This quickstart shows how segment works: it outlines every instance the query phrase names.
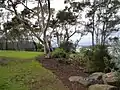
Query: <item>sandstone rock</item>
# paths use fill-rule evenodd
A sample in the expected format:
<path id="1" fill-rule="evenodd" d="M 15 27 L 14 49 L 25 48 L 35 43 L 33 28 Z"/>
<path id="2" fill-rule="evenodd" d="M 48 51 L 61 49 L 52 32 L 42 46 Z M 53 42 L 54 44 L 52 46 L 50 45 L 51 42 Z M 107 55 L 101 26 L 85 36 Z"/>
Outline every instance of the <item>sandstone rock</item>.
<path id="1" fill-rule="evenodd" d="M 69 81 L 72 82 L 77 82 L 82 78 L 79 76 L 71 76 L 70 78 L 69 76 Z"/>
<path id="2" fill-rule="evenodd" d="M 103 75 L 105 74 L 101 72 L 97 72 L 92 74 L 87 78 L 91 79 L 96 80 L 101 80 Z"/>
<path id="3" fill-rule="evenodd" d="M 70 82 L 77 82 L 81 84 L 86 87 L 91 86 L 89 85 L 99 84 L 103 84 L 102 76 L 105 74 L 101 72 L 97 72 L 90 75 L 90 76 L 85 78 L 80 76 L 71 76 L 69 79 Z"/>
<path id="4" fill-rule="evenodd" d="M 89 84 L 88 80 L 86 78 L 79 76 L 71 76 L 70 78 L 69 76 L 69 81 L 72 82 L 77 82 L 85 86 L 88 86 Z"/>
<path id="5" fill-rule="evenodd" d="M 102 76 L 105 74 L 101 72 L 97 72 L 92 74 L 88 77 L 87 78 L 88 83 L 89 81 L 89 85 L 99 84 L 103 84 L 104 83 L 102 79 Z"/>
<path id="6" fill-rule="evenodd" d="M 110 72 L 112 73 L 108 73 L 104 75 L 103 76 L 103 80 L 105 84 L 116 86 L 119 86 L 119 82 L 118 77 L 117 77 L 115 72 Z"/>
<path id="7" fill-rule="evenodd" d="M 88 90 L 119 90 L 117 87 L 109 85 L 100 84 L 97 84 L 89 86 Z"/>
<path id="8" fill-rule="evenodd" d="M 84 86 L 87 87 L 92 84 L 91 83 L 87 78 L 80 77 L 80 78 L 78 82 Z"/>

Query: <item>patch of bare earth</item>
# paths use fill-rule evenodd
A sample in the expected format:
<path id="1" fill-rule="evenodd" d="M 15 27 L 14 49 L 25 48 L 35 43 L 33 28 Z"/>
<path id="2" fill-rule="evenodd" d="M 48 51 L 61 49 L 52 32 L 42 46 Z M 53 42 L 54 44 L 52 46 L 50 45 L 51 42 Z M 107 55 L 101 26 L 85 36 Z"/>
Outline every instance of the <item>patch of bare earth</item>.
<path id="1" fill-rule="evenodd" d="M 84 73 L 83 74 L 83 69 L 81 69 L 81 67 L 73 65 L 68 65 L 60 63 L 56 60 L 54 59 L 46 59 L 43 57 L 41 57 L 38 59 L 43 66 L 44 67 L 47 69 L 51 70 L 63 83 L 65 86 L 69 88 L 69 90 L 88 90 L 80 84 L 75 82 L 71 82 L 67 79 L 71 76 L 81 76 L 85 77 L 88 75 Z"/>

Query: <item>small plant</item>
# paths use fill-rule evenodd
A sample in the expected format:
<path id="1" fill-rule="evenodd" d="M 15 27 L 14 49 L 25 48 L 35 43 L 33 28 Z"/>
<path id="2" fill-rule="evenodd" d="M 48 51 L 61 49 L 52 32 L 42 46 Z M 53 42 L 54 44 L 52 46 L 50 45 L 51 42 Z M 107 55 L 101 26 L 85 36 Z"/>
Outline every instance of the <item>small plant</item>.
<path id="1" fill-rule="evenodd" d="M 74 54 L 70 54 L 69 57 L 70 61 L 71 60 L 73 64 L 83 66 L 84 67 L 86 65 L 87 57 L 84 57 L 81 53 L 78 53 Z"/>
<path id="2" fill-rule="evenodd" d="M 42 44 L 38 43 L 37 46 L 37 51 L 42 52 L 44 51 L 44 46 Z"/>
<path id="3" fill-rule="evenodd" d="M 52 57 L 55 58 L 67 58 L 67 54 L 64 49 L 58 48 L 56 49 L 52 52 Z"/>

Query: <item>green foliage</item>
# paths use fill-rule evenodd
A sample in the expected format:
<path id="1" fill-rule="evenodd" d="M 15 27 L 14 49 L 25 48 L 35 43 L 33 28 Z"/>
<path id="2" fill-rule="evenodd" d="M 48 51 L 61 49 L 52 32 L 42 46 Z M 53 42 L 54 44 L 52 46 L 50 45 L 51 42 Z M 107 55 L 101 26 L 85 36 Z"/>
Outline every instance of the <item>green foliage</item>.
<path id="1" fill-rule="evenodd" d="M 59 11 L 56 16 L 56 17 L 59 21 L 59 23 L 66 23 L 67 21 L 67 24 L 73 24 L 74 25 L 76 21 L 76 17 L 73 13 L 69 11 L 70 12 L 63 10 L 61 11 Z"/>
<path id="2" fill-rule="evenodd" d="M 106 46 L 98 45 L 97 46 L 96 45 L 94 49 L 89 51 L 87 55 L 88 55 L 89 61 L 88 59 L 87 65 L 86 65 L 90 72 L 99 71 L 105 71 L 103 70 L 107 67 L 110 67 L 105 65 L 109 65 L 111 57 L 110 56 L 108 53 L 107 47 Z"/>
<path id="3" fill-rule="evenodd" d="M 93 48 L 94 47 L 82 48 L 81 48 L 79 53 L 74 55 L 73 60 L 75 60 L 75 63 L 77 60 L 77 63 L 85 67 L 89 73 L 90 72 L 103 71 L 104 71 L 104 69 L 109 67 L 110 69 L 112 67 L 112 63 L 110 62 L 111 58 L 108 52 L 107 47 L 108 46 L 97 45 Z"/>
<path id="4" fill-rule="evenodd" d="M 38 43 L 37 46 L 37 50 L 40 52 L 44 52 L 44 46 L 42 44 Z"/>
<path id="5" fill-rule="evenodd" d="M 73 43 L 69 41 L 65 42 L 63 42 L 60 44 L 60 48 L 64 49 L 66 52 L 74 52 L 75 51 L 75 47 Z"/>
<path id="6" fill-rule="evenodd" d="M 73 64 L 78 65 L 85 67 L 86 66 L 86 62 L 88 59 L 89 58 L 85 57 L 80 53 L 75 53 L 77 54 L 70 54 L 69 57 L 70 60 Z"/>
<path id="7" fill-rule="evenodd" d="M 44 52 L 44 48 L 40 48 L 42 49 L 37 49 L 38 52 Z"/>
<path id="8" fill-rule="evenodd" d="M 67 58 L 67 54 L 64 49 L 58 48 L 56 49 L 52 52 L 52 57 L 55 58 Z"/>

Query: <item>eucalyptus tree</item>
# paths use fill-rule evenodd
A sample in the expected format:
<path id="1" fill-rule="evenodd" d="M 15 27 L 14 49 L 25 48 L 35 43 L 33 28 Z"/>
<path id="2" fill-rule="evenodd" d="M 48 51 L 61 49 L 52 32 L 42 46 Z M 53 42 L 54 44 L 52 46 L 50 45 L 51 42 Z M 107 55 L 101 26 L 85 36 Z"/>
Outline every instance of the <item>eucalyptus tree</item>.
<path id="1" fill-rule="evenodd" d="M 4 24 L 5 23 L 7 23 L 9 21 L 10 17 L 10 13 L 6 11 L 4 13 L 4 10 L 0 8 L 0 25 L 1 39 L 1 44 L 4 45 L 5 48 L 3 49 L 8 49 L 8 29 L 4 28 L 3 30 Z M 3 41 L 4 39 L 4 43 Z"/>
<path id="2" fill-rule="evenodd" d="M 17 48 L 18 50 L 20 46 L 17 42 L 22 43 L 23 40 L 24 42 L 27 37 L 29 33 L 29 29 L 27 28 L 24 29 L 24 27 L 26 27 L 16 16 L 12 18 L 12 20 L 7 22 L 3 24 L 4 28 L 4 30 L 7 30 L 7 34 L 8 40 L 12 42 L 14 46 L 14 42 L 15 42 L 19 45 L 16 45 L 19 47 Z"/>
<path id="3" fill-rule="evenodd" d="M 71 37 L 78 31 L 75 30 L 70 36 L 70 32 L 73 32 L 69 30 L 73 27 L 74 24 L 75 26 L 76 20 L 76 16 L 74 15 L 73 14 L 71 11 L 61 10 L 63 11 L 59 11 L 56 16 L 56 18 L 57 18 L 60 25 L 61 26 L 64 33 L 63 32 L 64 36 L 63 34 L 64 38 L 63 36 L 63 41 L 67 41 L 65 42 L 69 41 L 70 37 Z"/>
<path id="4" fill-rule="evenodd" d="M 48 44 L 47 35 L 48 28 L 51 15 L 50 2 L 50 0 L 37 0 L 33 1 L 35 0 L 31 1 L 33 2 L 38 4 L 36 8 L 37 8 L 37 11 L 36 12 L 28 7 L 27 5 L 30 1 L 28 0 L 4 0 L 0 2 L 2 3 L 0 4 L 4 5 L 3 9 L 4 7 L 7 11 L 8 10 L 14 14 L 17 18 L 18 19 L 28 27 L 29 27 L 30 33 L 31 31 L 34 35 L 34 36 L 38 38 L 38 40 L 44 44 L 44 50 L 46 54 L 49 54 L 50 52 L 50 48 Z M 39 38 L 38 34 L 36 34 L 36 33 L 33 27 L 34 27 L 33 23 L 29 21 L 31 20 L 28 19 L 31 19 L 31 17 L 29 17 L 29 15 L 30 14 L 33 13 L 37 15 L 37 19 L 38 23 L 37 21 L 39 28 L 38 28 L 40 33 L 41 31 L 43 35 L 43 39 Z M 19 4 L 23 6 L 24 6 L 24 12 L 22 12 L 22 16 L 18 11 L 17 8 Z M 28 17 L 26 21 L 25 19 L 26 19 L 25 15 L 26 16 Z M 47 10 L 47 14 L 46 12 Z"/>
<path id="5" fill-rule="evenodd" d="M 78 12 L 78 11 L 82 10 L 84 11 L 84 15 L 86 19 L 86 23 L 85 28 L 86 28 L 86 32 L 91 33 L 92 39 L 92 44 L 94 47 L 95 43 L 98 44 L 100 44 L 104 45 L 106 43 L 106 39 L 108 39 L 109 35 L 115 31 L 117 31 L 120 29 L 117 26 L 120 24 L 119 19 L 120 2 L 119 0 L 83 0 L 79 1 L 71 0 L 65 0 L 65 3 L 69 3 L 70 5 L 71 6 L 75 8 L 73 10 Z"/>
<path id="6" fill-rule="evenodd" d="M 106 39 L 108 39 L 109 35 L 115 31 L 118 31 L 119 30 L 117 26 L 118 24 L 119 26 L 120 22 L 119 18 L 120 18 L 118 13 L 120 9 L 120 1 L 118 0 L 93 0 L 93 3 L 90 4 L 90 9 L 87 14 L 87 16 L 89 19 L 89 21 L 87 25 L 86 25 L 88 29 L 89 32 L 89 29 L 91 33 L 92 32 L 93 42 L 94 44 L 95 38 L 94 38 L 96 35 L 96 42 L 97 44 L 101 44 L 103 45 L 106 43 Z M 92 28 L 92 31 L 91 30 Z"/>
<path id="7" fill-rule="evenodd" d="M 84 22 L 79 20 L 83 17 L 80 17 L 81 12 L 80 14 L 80 12 L 83 10 L 76 11 L 75 12 L 74 7 L 70 6 L 70 7 L 66 5 L 65 8 L 65 9 L 58 11 L 55 17 L 51 20 L 50 27 L 54 29 L 53 32 L 54 30 L 54 36 L 57 37 L 57 42 L 59 47 L 60 45 L 60 43 L 63 42 L 67 42 L 71 40 L 71 36 L 72 38 L 75 34 L 79 34 L 80 38 L 84 35 L 84 33 L 83 29 L 79 29 L 81 28 L 82 25 L 83 27 Z M 78 42 L 81 40 L 79 39 L 76 41 Z M 77 46 L 77 43 L 76 44 Z"/>

